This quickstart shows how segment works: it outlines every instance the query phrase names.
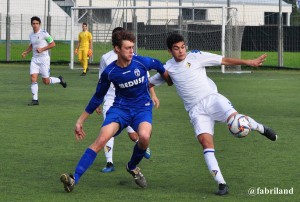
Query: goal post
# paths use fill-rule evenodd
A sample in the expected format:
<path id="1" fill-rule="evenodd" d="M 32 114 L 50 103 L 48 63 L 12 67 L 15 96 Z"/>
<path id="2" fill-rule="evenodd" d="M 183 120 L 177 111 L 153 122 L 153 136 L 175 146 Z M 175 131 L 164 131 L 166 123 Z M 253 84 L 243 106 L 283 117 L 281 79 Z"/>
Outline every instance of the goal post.
<path id="1" fill-rule="evenodd" d="M 163 63 L 170 59 L 165 42 L 167 36 L 171 33 L 179 33 L 183 35 L 189 50 L 198 50 L 210 52 L 222 55 L 225 57 L 235 57 L 239 58 L 241 53 L 241 43 L 244 26 L 240 24 L 238 20 L 237 9 L 232 7 L 218 6 L 207 7 L 199 6 L 170 6 L 166 7 L 158 6 L 120 6 L 116 7 L 72 7 L 71 14 L 71 34 L 70 69 L 81 68 L 78 64 L 73 61 L 77 60 L 74 56 L 74 49 L 78 34 L 81 30 L 81 24 L 88 21 L 90 30 L 93 36 L 93 57 L 91 62 L 98 65 L 101 56 L 112 49 L 111 42 L 111 33 L 114 28 L 120 26 L 135 33 L 137 38 L 135 46 L 135 52 L 140 55 L 145 55 L 156 58 L 162 61 Z M 240 71 L 239 67 L 223 67 L 218 70 L 224 72 L 231 71 Z"/>

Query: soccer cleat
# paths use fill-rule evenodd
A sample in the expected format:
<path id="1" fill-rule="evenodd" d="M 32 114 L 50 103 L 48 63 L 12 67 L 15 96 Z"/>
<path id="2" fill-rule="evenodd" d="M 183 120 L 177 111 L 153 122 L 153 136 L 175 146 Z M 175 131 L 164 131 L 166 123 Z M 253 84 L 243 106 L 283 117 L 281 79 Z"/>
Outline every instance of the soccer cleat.
<path id="1" fill-rule="evenodd" d="M 264 129 L 264 133 L 260 133 L 265 136 L 269 139 L 273 141 L 276 141 L 277 140 L 277 136 L 276 132 L 272 129 L 264 125 L 263 124 Z"/>
<path id="2" fill-rule="evenodd" d="M 107 162 L 106 166 L 102 169 L 102 172 L 105 173 L 113 172 L 115 170 L 114 167 L 114 166 L 112 162 Z"/>
<path id="3" fill-rule="evenodd" d="M 219 184 L 219 188 L 217 192 L 216 191 L 216 195 L 220 195 L 220 196 L 228 194 L 228 188 L 227 184 Z"/>
<path id="4" fill-rule="evenodd" d="M 60 79 L 60 83 L 65 89 L 67 87 L 67 83 L 66 82 L 62 76 L 57 77 Z"/>
<path id="5" fill-rule="evenodd" d="M 86 76 L 86 73 L 84 72 L 79 76 Z"/>
<path id="6" fill-rule="evenodd" d="M 32 100 L 28 105 L 28 106 L 32 106 L 39 105 L 39 101 L 37 100 Z"/>
<path id="7" fill-rule="evenodd" d="M 66 192 L 71 192 L 74 188 L 75 184 L 75 180 L 73 176 L 73 175 L 64 173 L 64 174 L 61 175 L 60 180 L 64 185 L 64 188 Z"/>
<path id="8" fill-rule="evenodd" d="M 145 152 L 144 154 L 144 158 L 149 159 L 150 159 L 151 155 L 151 152 L 149 147 L 148 147 Z"/>
<path id="9" fill-rule="evenodd" d="M 136 184 L 141 187 L 144 188 L 147 186 L 147 183 L 145 178 L 141 172 L 140 173 L 140 168 L 138 167 L 134 168 L 136 169 L 130 170 L 128 168 L 128 164 L 126 168 L 127 172 L 128 172 L 132 175 L 134 179 Z"/>

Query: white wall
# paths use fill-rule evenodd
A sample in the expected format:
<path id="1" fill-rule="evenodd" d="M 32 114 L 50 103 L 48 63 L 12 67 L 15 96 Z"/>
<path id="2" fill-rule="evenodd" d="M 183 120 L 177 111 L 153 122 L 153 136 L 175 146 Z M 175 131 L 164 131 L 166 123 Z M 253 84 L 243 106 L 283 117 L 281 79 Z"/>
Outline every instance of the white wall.
<path id="1" fill-rule="evenodd" d="M 29 35 L 32 29 L 30 22 L 30 18 L 33 16 L 37 16 L 41 18 L 41 24 L 42 29 L 46 29 L 46 20 L 48 13 L 48 0 L 45 3 L 45 0 L 10 0 L 10 5 L 11 27 L 11 40 L 28 40 Z M 66 20 L 68 21 L 68 24 L 70 24 L 71 20 L 69 16 L 55 3 L 51 0 L 50 7 L 50 16 L 52 16 L 52 24 L 54 25 L 61 26 L 62 29 L 53 27 L 51 27 L 51 34 L 54 38 L 57 37 L 56 39 L 65 39 L 66 32 L 65 28 Z M 0 39 L 6 39 L 6 20 L 5 22 L 7 11 L 7 1 L 5 0 L 0 1 L 1 26 Z"/>
<path id="2" fill-rule="evenodd" d="M 231 0 L 231 7 L 234 7 L 238 9 L 238 17 L 244 25 L 248 25 L 257 26 L 264 25 L 264 12 L 279 12 L 278 4 L 278 0 L 261 0 L 257 1 L 253 0 Z M 223 0 L 184 0 L 182 2 L 182 6 L 200 6 L 204 7 L 217 6 L 227 6 L 227 1 Z M 93 1 L 91 6 L 100 7 L 104 7 L 129 6 L 133 6 L 133 0 L 103 0 L 99 1 Z M 172 9 L 166 9 L 164 10 L 157 10 L 151 12 L 151 19 L 178 19 L 178 10 Z M 178 0 L 165 0 L 167 1 L 152 0 L 151 3 L 152 6 L 179 6 Z M 288 19 L 292 11 L 292 5 L 283 2 L 282 7 L 282 13 L 288 13 Z M 143 21 L 147 21 L 147 11 L 143 10 L 137 10 L 137 17 L 142 16 Z M 89 6 L 89 0 L 76 0 L 77 6 Z M 148 0 L 136 0 L 136 6 L 148 6 Z M 127 18 L 129 19 L 132 17 L 128 14 Z"/>

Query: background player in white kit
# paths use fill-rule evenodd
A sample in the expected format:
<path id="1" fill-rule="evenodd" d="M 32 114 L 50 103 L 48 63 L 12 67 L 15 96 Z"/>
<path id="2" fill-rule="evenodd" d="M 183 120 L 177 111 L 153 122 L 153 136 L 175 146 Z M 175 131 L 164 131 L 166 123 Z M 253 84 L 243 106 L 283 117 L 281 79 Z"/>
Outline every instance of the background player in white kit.
<path id="1" fill-rule="evenodd" d="M 102 170 L 102 172 L 106 173 L 114 171 L 113 159 L 113 155 L 114 137 L 112 137 L 106 144 L 104 148 L 105 155 L 106 159 L 106 165 Z M 112 106 L 115 96 L 115 89 L 112 83 L 107 93 L 104 98 L 104 102 L 102 111 L 100 105 L 96 110 L 97 113 L 100 114 L 102 113 L 105 120 L 107 110 Z M 102 56 L 100 61 L 99 70 L 99 79 L 101 75 L 101 74 L 106 67 L 112 62 L 118 59 L 118 57 L 114 50 L 112 50 Z M 138 135 L 129 125 L 126 129 L 128 133 L 128 135 L 133 142 L 137 142 L 138 140 Z M 154 88 L 151 88 L 150 91 L 152 100 L 157 109 L 159 105 L 159 101 L 155 93 Z M 146 152 L 144 156 L 147 160 L 151 157 L 151 153 L 150 148 L 147 148 Z M 112 31 L 112 35 L 113 34 L 118 31 L 122 31 L 126 29 L 121 27 L 117 27 Z"/>
<path id="2" fill-rule="evenodd" d="M 65 89 L 67 85 L 62 76 L 56 77 L 50 77 L 50 58 L 48 50 L 54 47 L 55 43 L 52 37 L 45 31 L 40 29 L 41 21 L 39 17 L 33 16 L 31 19 L 31 25 L 34 31 L 30 35 L 30 43 L 28 48 L 21 54 L 24 59 L 28 53 L 33 52 L 33 56 L 31 60 L 30 68 L 31 82 L 32 102 L 28 104 L 30 106 L 39 105 L 38 96 L 38 74 L 41 74 L 43 83 L 47 85 L 60 83 Z"/>
<path id="3" fill-rule="evenodd" d="M 173 34 L 167 37 L 167 43 L 168 51 L 172 54 L 173 58 L 167 61 L 165 67 L 176 88 L 177 92 L 183 101 L 185 108 L 188 112 L 195 132 L 196 137 L 203 148 L 204 157 L 209 170 L 215 180 L 219 185 L 218 191 L 215 193 L 218 195 L 224 195 L 228 193 L 228 187 L 222 175 L 214 154 L 215 152 L 213 138 L 215 121 L 223 122 L 227 122 L 230 118 L 238 113 L 227 98 L 218 93 L 216 86 L 213 81 L 207 78 L 205 66 L 230 65 L 239 65 L 260 66 L 266 58 L 266 55 L 262 55 L 256 59 L 250 60 L 244 60 L 232 58 L 223 58 L 222 56 L 204 52 L 194 51 L 187 53 L 184 38 L 178 34 Z M 276 133 L 271 129 L 257 122 L 248 116 L 248 118 L 251 124 L 251 129 L 257 131 L 274 142 L 277 138 Z M 150 83 L 156 86 L 162 84 L 163 79 L 157 74 L 150 78 Z"/>

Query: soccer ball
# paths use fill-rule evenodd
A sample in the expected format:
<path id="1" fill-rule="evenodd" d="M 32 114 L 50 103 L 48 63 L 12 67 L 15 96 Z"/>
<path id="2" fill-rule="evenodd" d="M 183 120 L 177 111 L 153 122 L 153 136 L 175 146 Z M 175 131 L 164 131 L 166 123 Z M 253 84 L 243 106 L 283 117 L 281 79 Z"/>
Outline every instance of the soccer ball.
<path id="1" fill-rule="evenodd" d="M 240 138 L 245 137 L 248 135 L 251 130 L 251 126 L 247 116 L 246 116 L 242 114 L 238 114 L 236 115 L 231 117 L 228 122 L 228 126 L 229 130 L 233 136 Z"/>

